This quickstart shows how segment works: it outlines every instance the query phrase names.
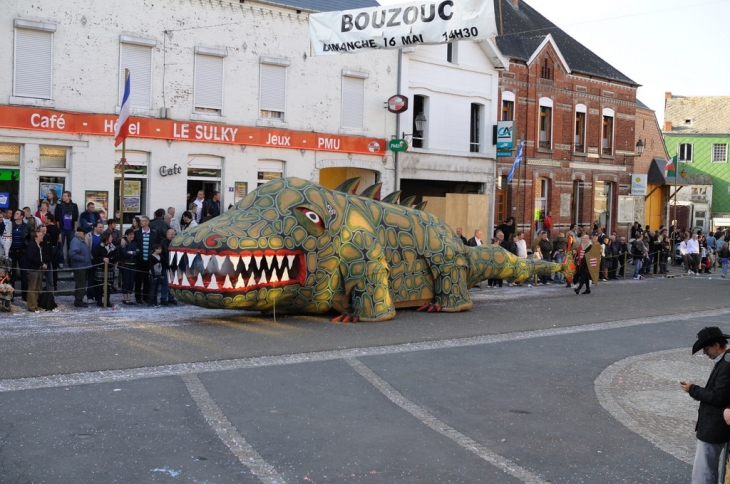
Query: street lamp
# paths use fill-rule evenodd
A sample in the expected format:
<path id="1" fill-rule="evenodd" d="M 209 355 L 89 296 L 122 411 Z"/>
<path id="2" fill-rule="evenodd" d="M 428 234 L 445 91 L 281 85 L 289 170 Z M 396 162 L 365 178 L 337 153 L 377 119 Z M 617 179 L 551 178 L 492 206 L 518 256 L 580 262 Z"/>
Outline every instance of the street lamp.
<path id="1" fill-rule="evenodd" d="M 419 114 L 415 116 L 414 121 L 415 127 L 415 131 L 420 132 L 424 131 L 427 119 L 423 113 L 424 112 L 420 112 Z M 414 136 L 414 134 L 406 134 L 404 131 L 402 137 L 403 139 L 407 136 Z"/>
<path id="2" fill-rule="evenodd" d="M 643 140 L 639 139 L 639 140 L 636 144 L 636 151 L 640 157 L 643 154 L 645 146 L 645 144 Z"/>

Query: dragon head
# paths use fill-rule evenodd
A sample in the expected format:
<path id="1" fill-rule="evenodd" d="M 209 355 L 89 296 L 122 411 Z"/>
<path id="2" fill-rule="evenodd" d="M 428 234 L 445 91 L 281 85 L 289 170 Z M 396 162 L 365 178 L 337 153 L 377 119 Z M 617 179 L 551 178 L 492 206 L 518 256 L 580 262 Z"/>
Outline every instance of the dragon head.
<path id="1" fill-rule="evenodd" d="M 332 285 L 320 288 L 326 276 L 337 270 L 337 260 L 335 256 L 339 242 L 334 236 L 342 222 L 341 210 L 345 205 L 345 195 L 298 178 L 287 178 L 269 182 L 253 191 L 226 213 L 179 235 L 172 241 L 169 251 L 170 272 L 169 276 L 171 292 L 182 301 L 204 307 L 258 310 L 317 307 L 318 301 L 333 297 Z M 322 304 L 322 312 L 329 307 Z"/>

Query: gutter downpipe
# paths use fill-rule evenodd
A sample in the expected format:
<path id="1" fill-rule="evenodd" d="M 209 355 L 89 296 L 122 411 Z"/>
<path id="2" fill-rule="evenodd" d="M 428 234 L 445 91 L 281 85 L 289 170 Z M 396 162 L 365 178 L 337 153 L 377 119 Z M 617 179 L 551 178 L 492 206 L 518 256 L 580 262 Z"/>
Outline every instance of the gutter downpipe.
<path id="1" fill-rule="evenodd" d="M 402 59 L 403 53 L 402 49 L 398 49 L 397 66 L 397 94 L 401 95 L 402 69 Z M 399 170 L 399 153 L 394 151 L 394 187 L 393 191 L 396 191 L 400 189 Z M 395 139 L 399 137 L 400 131 L 400 113 L 396 113 Z"/>

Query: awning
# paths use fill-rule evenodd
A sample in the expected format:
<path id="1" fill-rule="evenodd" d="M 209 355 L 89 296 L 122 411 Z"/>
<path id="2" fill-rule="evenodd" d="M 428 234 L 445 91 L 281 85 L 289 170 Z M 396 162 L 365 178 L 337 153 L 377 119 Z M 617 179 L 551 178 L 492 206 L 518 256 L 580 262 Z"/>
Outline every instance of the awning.
<path id="1" fill-rule="evenodd" d="M 647 182 L 655 184 L 666 184 L 675 185 L 675 176 L 665 177 L 666 170 L 665 169 L 669 162 L 669 161 L 655 156 L 650 164 L 648 172 Z M 681 186 L 689 185 L 690 184 L 688 180 L 679 175 L 676 181 L 676 185 Z"/>
<path id="2" fill-rule="evenodd" d="M 730 227 L 730 218 L 713 218 L 712 220 L 715 228 L 720 227 Z"/>

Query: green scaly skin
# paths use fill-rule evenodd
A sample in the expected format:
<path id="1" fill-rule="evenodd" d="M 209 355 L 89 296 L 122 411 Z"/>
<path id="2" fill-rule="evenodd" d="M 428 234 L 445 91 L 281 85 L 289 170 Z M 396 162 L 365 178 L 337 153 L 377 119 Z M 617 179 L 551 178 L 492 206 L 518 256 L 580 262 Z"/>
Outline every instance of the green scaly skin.
<path id="1" fill-rule="evenodd" d="M 473 306 L 467 289 L 482 280 L 496 276 L 522 281 L 533 275 L 565 270 L 567 266 L 519 260 L 496 245 L 469 249 L 446 223 L 427 212 L 328 189 L 299 178 L 288 178 L 270 182 L 253 191 L 226 213 L 177 236 L 170 246 L 170 291 L 181 301 L 202 307 L 321 314 L 334 309 L 358 321 L 384 321 L 394 318 L 396 307 L 420 306 L 426 301 L 430 308 L 450 312 L 468 310 Z"/>

